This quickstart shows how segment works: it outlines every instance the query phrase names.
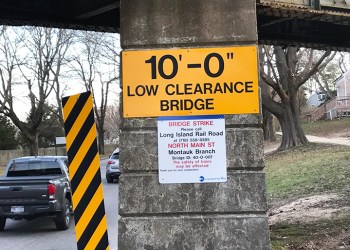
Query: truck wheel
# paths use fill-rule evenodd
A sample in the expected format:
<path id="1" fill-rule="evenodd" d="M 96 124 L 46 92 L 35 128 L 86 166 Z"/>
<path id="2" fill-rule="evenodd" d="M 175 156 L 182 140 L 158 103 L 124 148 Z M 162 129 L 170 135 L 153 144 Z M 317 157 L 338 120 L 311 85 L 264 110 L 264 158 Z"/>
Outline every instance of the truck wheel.
<path id="1" fill-rule="evenodd" d="M 63 204 L 63 209 L 59 212 L 55 220 L 55 224 L 57 229 L 60 230 L 66 230 L 69 228 L 70 222 L 71 211 L 70 207 L 70 203 L 68 199 L 66 197 Z"/>
<path id="2" fill-rule="evenodd" d="M 5 227 L 6 222 L 6 218 L 4 218 L 0 217 L 0 231 L 3 231 Z"/>

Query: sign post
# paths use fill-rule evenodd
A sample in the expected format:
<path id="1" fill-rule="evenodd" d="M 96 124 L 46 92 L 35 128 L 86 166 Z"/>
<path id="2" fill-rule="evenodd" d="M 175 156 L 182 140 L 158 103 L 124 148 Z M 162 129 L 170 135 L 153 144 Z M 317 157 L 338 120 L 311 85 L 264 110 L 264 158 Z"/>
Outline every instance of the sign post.
<path id="1" fill-rule="evenodd" d="M 72 193 L 72 203 L 74 210 L 75 227 L 77 244 L 77 250 L 94 249 L 109 249 L 107 226 L 101 178 L 100 163 L 96 137 L 96 126 L 94 121 L 92 96 L 91 92 L 86 92 L 80 94 L 64 97 L 62 101 L 66 137 L 67 153 L 70 164 L 69 169 Z"/>
<path id="2" fill-rule="evenodd" d="M 55 137 L 55 154 L 57 157 L 58 152 L 57 154 L 57 145 L 66 145 L 66 138 L 64 137 Z"/>

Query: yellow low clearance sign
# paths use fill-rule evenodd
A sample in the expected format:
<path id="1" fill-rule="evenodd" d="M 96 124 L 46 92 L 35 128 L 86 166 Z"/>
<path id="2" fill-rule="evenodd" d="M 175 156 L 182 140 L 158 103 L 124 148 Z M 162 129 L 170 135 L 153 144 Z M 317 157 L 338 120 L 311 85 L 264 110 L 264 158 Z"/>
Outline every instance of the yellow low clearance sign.
<path id="1" fill-rule="evenodd" d="M 123 113 L 124 117 L 143 117 L 176 116 L 222 114 L 248 114 L 259 113 L 258 76 L 257 46 L 241 46 L 239 47 L 205 48 L 155 50 L 123 51 L 122 58 Z"/>

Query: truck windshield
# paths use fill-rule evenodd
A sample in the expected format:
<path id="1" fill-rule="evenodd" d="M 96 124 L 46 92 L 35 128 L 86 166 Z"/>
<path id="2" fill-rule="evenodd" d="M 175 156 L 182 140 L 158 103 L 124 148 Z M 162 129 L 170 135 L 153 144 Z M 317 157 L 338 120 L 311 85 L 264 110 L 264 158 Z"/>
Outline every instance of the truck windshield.
<path id="1" fill-rule="evenodd" d="M 55 161 L 22 161 L 18 162 L 12 162 L 7 173 L 7 177 L 32 176 L 53 175 L 61 175 L 62 173 L 59 163 Z"/>

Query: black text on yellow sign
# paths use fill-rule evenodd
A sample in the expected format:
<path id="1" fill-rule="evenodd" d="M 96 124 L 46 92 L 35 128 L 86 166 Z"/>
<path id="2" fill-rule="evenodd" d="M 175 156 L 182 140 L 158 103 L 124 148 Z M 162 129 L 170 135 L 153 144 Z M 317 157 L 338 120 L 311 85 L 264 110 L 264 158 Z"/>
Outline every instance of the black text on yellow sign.
<path id="1" fill-rule="evenodd" d="M 159 50 L 122 51 L 123 117 L 143 117 L 176 116 L 213 114 L 250 114 L 259 113 L 257 51 L 256 46 L 244 46 L 240 47 L 206 48 Z"/>
<path id="2" fill-rule="evenodd" d="M 68 159 L 70 163 L 69 168 L 71 183 L 71 188 L 73 193 L 72 198 L 73 203 L 77 244 L 78 250 L 89 249 L 109 249 L 106 220 L 102 187 L 100 169 L 100 163 L 96 138 L 96 128 L 94 120 L 93 107 L 91 92 L 87 92 L 67 97 L 62 100 L 64 115 L 64 121 L 66 137 L 66 143 Z"/>

